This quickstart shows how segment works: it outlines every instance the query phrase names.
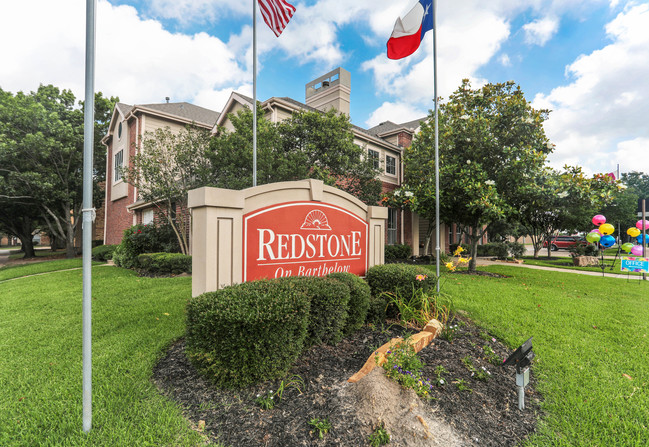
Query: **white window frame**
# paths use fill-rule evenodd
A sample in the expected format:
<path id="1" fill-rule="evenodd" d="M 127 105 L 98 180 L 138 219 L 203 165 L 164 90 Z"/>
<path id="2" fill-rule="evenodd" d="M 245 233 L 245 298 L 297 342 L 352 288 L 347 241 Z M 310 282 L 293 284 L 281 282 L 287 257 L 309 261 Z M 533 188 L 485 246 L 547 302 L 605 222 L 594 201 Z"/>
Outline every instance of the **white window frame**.
<path id="1" fill-rule="evenodd" d="M 142 224 L 146 225 L 154 222 L 154 210 L 152 209 L 147 209 L 142 211 Z"/>
<path id="2" fill-rule="evenodd" d="M 123 176 L 122 175 L 122 171 L 124 160 L 123 161 L 124 155 L 124 151 L 122 148 L 121 150 L 114 154 L 114 182 L 118 182 L 118 181 L 122 180 Z"/>
<path id="3" fill-rule="evenodd" d="M 386 223 L 387 235 L 387 245 L 394 245 L 398 243 L 398 210 L 395 208 L 388 208 L 388 218 Z"/>
<path id="4" fill-rule="evenodd" d="M 372 149 L 368 149 L 368 158 L 373 161 L 373 166 L 376 170 L 380 168 L 380 152 L 376 150 Z"/>
<path id="5" fill-rule="evenodd" d="M 389 155 L 386 155 L 386 174 L 396 176 L 397 174 L 396 169 L 397 161 L 396 157 L 393 157 Z M 393 164 L 391 165 L 388 160 L 393 160 Z M 392 168 L 393 172 L 390 172 L 390 168 Z"/>

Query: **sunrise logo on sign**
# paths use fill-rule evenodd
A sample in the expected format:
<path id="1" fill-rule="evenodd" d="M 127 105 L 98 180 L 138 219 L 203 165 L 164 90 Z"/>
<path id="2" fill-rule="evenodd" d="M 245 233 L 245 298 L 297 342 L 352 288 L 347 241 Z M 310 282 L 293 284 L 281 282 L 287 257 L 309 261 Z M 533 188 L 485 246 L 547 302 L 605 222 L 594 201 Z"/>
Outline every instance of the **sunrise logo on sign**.
<path id="1" fill-rule="evenodd" d="M 324 276 L 334 272 L 346 272 L 364 276 L 367 270 L 368 223 L 349 211 L 331 204 L 308 202 L 292 202 L 275 205 L 243 215 L 243 280 L 247 281 L 264 278 L 273 278 L 293 276 Z"/>

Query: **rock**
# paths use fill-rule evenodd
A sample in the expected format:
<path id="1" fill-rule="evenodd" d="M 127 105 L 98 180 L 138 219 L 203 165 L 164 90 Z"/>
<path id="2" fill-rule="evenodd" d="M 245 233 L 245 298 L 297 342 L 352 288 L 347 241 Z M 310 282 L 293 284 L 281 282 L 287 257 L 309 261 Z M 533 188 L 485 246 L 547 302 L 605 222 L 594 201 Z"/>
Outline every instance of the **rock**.
<path id="1" fill-rule="evenodd" d="M 599 261 L 597 257 L 593 256 L 576 256 L 578 257 L 573 257 L 573 264 L 576 266 L 582 267 L 589 266 L 597 266 L 599 265 Z"/>

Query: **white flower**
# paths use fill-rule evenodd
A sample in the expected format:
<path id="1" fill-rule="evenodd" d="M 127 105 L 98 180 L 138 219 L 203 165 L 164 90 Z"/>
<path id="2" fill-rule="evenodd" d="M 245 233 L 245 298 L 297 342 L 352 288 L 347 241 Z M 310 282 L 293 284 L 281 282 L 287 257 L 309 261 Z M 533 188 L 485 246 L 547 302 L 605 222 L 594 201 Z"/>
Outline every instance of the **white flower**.
<path id="1" fill-rule="evenodd" d="M 555 146 L 556 145 L 551 142 L 549 140 L 547 143 L 547 148 L 549 149 L 553 149 Z"/>
<path id="2" fill-rule="evenodd" d="M 439 383 L 443 385 L 445 383 L 444 379 L 440 379 L 439 382 Z"/>
<path id="3" fill-rule="evenodd" d="M 467 162 L 467 164 L 471 164 L 471 160 L 467 160 L 466 164 Z"/>
<path id="4" fill-rule="evenodd" d="M 471 139 L 469 138 L 466 139 L 467 142 L 471 142 Z"/>
<path id="5" fill-rule="evenodd" d="M 487 180 L 486 182 L 485 180 L 485 185 L 487 185 L 491 186 L 495 185 L 495 181 L 491 180 Z"/>
<path id="6" fill-rule="evenodd" d="M 534 120 L 530 117 L 526 117 L 523 121 L 528 124 L 533 124 L 534 122 Z"/>
<path id="7" fill-rule="evenodd" d="M 461 116 L 460 115 L 459 119 L 466 120 L 470 119 L 469 118 L 469 116 L 465 114 Z"/>
<path id="8" fill-rule="evenodd" d="M 413 195 L 413 192 L 409 191 L 406 191 L 405 194 L 406 197 L 413 197 L 414 193 Z"/>
<path id="9" fill-rule="evenodd" d="M 565 192 L 558 193 L 557 196 L 559 198 L 564 198 L 568 196 L 568 192 L 564 191 Z"/>

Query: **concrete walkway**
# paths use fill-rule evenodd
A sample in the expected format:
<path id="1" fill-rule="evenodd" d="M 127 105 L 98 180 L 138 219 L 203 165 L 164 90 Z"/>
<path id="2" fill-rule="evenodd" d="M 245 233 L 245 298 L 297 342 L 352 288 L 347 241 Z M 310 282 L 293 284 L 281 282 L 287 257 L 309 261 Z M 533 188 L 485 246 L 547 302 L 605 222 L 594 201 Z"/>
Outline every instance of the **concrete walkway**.
<path id="1" fill-rule="evenodd" d="M 481 266 L 498 265 L 518 267 L 543 270 L 586 275 L 591 276 L 610 277 L 614 278 L 634 280 L 638 281 L 642 279 L 642 276 L 637 276 L 618 273 L 614 273 L 609 269 L 604 270 L 604 275 L 600 272 L 587 271 L 572 269 L 552 267 L 541 266 L 526 264 L 522 264 L 500 261 L 496 261 L 486 258 L 477 258 L 477 266 Z"/>

